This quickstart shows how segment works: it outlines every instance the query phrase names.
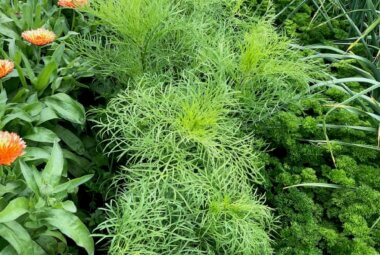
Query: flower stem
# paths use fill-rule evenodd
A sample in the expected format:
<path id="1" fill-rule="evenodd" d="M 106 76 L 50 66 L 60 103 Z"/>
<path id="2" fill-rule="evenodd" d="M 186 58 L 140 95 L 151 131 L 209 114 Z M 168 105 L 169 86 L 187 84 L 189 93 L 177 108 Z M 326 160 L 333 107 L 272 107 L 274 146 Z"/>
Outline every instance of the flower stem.
<path id="1" fill-rule="evenodd" d="M 4 167 L 0 165 L 0 183 L 4 182 L 3 181 L 4 171 Z"/>
<path id="2" fill-rule="evenodd" d="M 71 30 L 74 31 L 75 23 L 76 13 L 74 10 L 72 20 Z"/>

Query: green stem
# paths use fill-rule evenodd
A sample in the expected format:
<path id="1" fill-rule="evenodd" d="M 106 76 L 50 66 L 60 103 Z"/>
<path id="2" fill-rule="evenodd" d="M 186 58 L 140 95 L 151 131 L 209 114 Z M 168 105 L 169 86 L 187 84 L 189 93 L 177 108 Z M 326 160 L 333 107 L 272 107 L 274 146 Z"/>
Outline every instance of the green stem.
<path id="1" fill-rule="evenodd" d="M 0 183 L 2 183 L 4 174 L 4 167 L 0 165 Z"/>
<path id="2" fill-rule="evenodd" d="M 36 64 L 38 65 L 40 63 L 41 59 L 41 46 L 34 46 L 35 50 L 36 58 Z"/>
<path id="3" fill-rule="evenodd" d="M 76 12 L 74 10 L 73 14 L 71 27 L 71 31 L 74 31 L 75 25 Z"/>

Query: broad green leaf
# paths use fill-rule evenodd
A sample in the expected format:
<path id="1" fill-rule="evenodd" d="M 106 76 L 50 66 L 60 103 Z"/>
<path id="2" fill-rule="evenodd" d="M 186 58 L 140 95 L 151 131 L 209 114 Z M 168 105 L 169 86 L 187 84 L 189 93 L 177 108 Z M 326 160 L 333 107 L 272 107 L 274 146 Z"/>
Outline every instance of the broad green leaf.
<path id="1" fill-rule="evenodd" d="M 25 90 L 26 89 L 28 88 L 28 85 L 26 81 L 24 73 L 19 64 L 16 61 L 15 65 L 18 75 L 19 78 L 21 83 Z M 21 58 L 21 54 L 20 51 L 17 51 L 16 56 L 17 58 Z"/>
<path id="2" fill-rule="evenodd" d="M 18 255 L 16 251 L 12 246 L 9 245 L 4 248 L 4 249 L 0 251 L 0 255 Z"/>
<path id="3" fill-rule="evenodd" d="M 59 93 L 52 96 L 45 98 L 45 101 L 46 105 L 53 109 L 56 113 L 58 115 L 64 119 L 74 123 L 83 125 L 85 121 L 85 111 L 83 106 L 69 96 L 63 93 Z"/>
<path id="4" fill-rule="evenodd" d="M 81 140 L 75 134 L 69 130 L 59 125 L 56 125 L 53 130 L 57 135 L 60 139 L 61 138 L 64 143 L 72 150 L 76 153 L 80 155 L 84 155 L 85 153 L 85 149 L 84 145 Z"/>
<path id="5" fill-rule="evenodd" d="M 12 19 L 7 16 L 3 13 L 0 13 L 0 24 L 4 23 L 8 23 L 13 21 Z"/>
<path id="6" fill-rule="evenodd" d="M 6 240 L 16 251 L 20 255 L 47 255 L 39 245 L 33 241 L 25 228 L 15 221 L 4 223 L 0 223 L 0 236 Z"/>
<path id="7" fill-rule="evenodd" d="M 0 122 L 1 120 L 1 119 L 4 115 L 6 109 L 7 95 L 5 90 L 2 90 L 0 94 Z"/>
<path id="8" fill-rule="evenodd" d="M 45 232 L 40 235 L 43 235 L 50 236 L 55 238 L 61 241 L 66 244 L 67 243 L 65 238 L 59 231 L 55 231 L 47 230 Z"/>
<path id="9" fill-rule="evenodd" d="M 33 26 L 36 27 L 42 27 L 44 22 L 40 19 L 44 16 L 41 14 L 42 10 L 42 3 L 38 3 L 34 11 L 34 21 Z M 46 0 L 45 1 L 46 3 Z"/>
<path id="10" fill-rule="evenodd" d="M 9 222 L 15 220 L 22 215 L 28 212 L 29 205 L 29 201 L 27 198 L 23 197 L 18 197 L 8 203 L 8 205 L 1 211 L 0 212 L 0 223 Z"/>
<path id="11" fill-rule="evenodd" d="M 91 175 L 86 175 L 81 177 L 70 180 L 66 182 L 55 187 L 54 192 L 55 193 L 59 193 L 65 191 L 69 193 L 73 191 L 74 189 L 90 180 L 93 176 L 93 174 L 89 174 Z"/>
<path id="12" fill-rule="evenodd" d="M 24 161 L 20 160 L 19 162 L 20 166 L 20 169 L 28 187 L 30 189 L 36 194 L 39 194 L 39 186 L 38 186 L 34 176 L 33 171 Z"/>
<path id="13" fill-rule="evenodd" d="M 6 37 L 13 38 L 11 39 L 16 39 L 18 40 L 20 38 L 18 34 L 14 31 L 6 26 L 2 24 L 0 24 L 0 34 L 4 35 Z"/>
<path id="14" fill-rule="evenodd" d="M 52 56 L 52 57 L 55 61 L 56 63 L 60 63 L 64 53 L 65 48 L 65 44 L 63 43 L 61 43 L 55 50 Z"/>
<path id="15" fill-rule="evenodd" d="M 37 79 L 32 68 L 30 63 L 27 57 L 21 52 L 20 52 L 22 59 L 26 68 L 27 77 L 31 80 L 32 84 L 35 84 L 36 83 L 36 79 Z"/>
<path id="16" fill-rule="evenodd" d="M 65 201 L 61 203 L 62 208 L 67 211 L 72 213 L 76 213 L 77 211 L 77 209 L 75 205 L 72 201 L 68 200 L 69 201 Z"/>
<path id="17" fill-rule="evenodd" d="M 51 87 L 53 91 L 55 91 L 59 88 L 60 88 L 61 85 L 63 80 L 63 77 L 58 77 L 53 83 Z"/>
<path id="18" fill-rule="evenodd" d="M 23 15 L 23 20 L 27 25 L 27 27 L 32 28 L 33 26 L 33 13 L 34 9 L 32 5 L 32 2 L 28 1 L 29 2 L 24 3 L 22 7 Z"/>
<path id="19" fill-rule="evenodd" d="M 5 89 L 3 89 L 0 94 L 0 106 L 2 106 L 6 104 L 7 100 L 7 95 Z"/>
<path id="20" fill-rule="evenodd" d="M 49 152 L 41 148 L 35 147 L 27 147 L 25 151 L 24 160 L 27 161 L 42 160 L 46 160 L 48 159 L 50 155 Z"/>
<path id="21" fill-rule="evenodd" d="M 17 181 L 7 182 L 6 185 L 1 185 L 0 183 L 0 197 L 7 193 L 17 193 L 17 190 L 24 185 L 21 184 L 23 184 L 21 180 L 15 180 Z"/>
<path id="22" fill-rule="evenodd" d="M 61 16 L 55 20 L 55 22 L 53 30 L 57 35 L 61 35 L 63 32 L 67 32 L 68 31 L 67 27 L 67 23 L 66 19 L 62 16 Z"/>
<path id="23" fill-rule="evenodd" d="M 1 130 L 2 126 L 4 126 L 11 121 L 18 119 L 22 120 L 26 122 L 32 122 L 31 116 L 24 111 L 20 109 L 18 109 L 13 112 L 9 114 L 6 114 L 4 119 L 3 119 L 1 123 L 3 125 L 1 126 L 0 127 Z"/>
<path id="24" fill-rule="evenodd" d="M 48 107 L 44 107 L 40 114 L 40 118 L 38 122 L 39 125 L 45 122 L 50 120 L 57 119 L 59 118 L 57 114 L 56 114 L 54 110 Z"/>
<path id="25" fill-rule="evenodd" d="M 89 255 L 94 255 L 94 243 L 89 231 L 86 227 L 80 220 L 77 216 L 62 209 L 49 209 L 42 215 L 41 219 L 45 221 L 54 227 L 58 229 L 64 234 L 74 240 L 77 245 L 85 249 Z"/>
<path id="26" fill-rule="evenodd" d="M 46 253 L 51 254 L 63 254 L 63 253 L 58 251 L 59 249 L 58 240 L 53 237 L 39 234 L 35 239 L 36 242 L 43 248 Z"/>
<path id="27" fill-rule="evenodd" d="M 33 102 L 31 102 L 26 104 L 22 106 L 22 109 L 26 112 L 32 117 L 37 116 L 39 115 L 43 108 L 43 104 L 41 102 L 37 101 Z M 30 97 L 29 99 L 31 99 Z"/>
<path id="28" fill-rule="evenodd" d="M 13 103 L 21 103 L 26 95 L 28 94 L 29 90 L 24 88 L 22 88 L 17 91 L 16 95 L 14 95 L 11 101 Z"/>
<path id="29" fill-rule="evenodd" d="M 29 140 L 37 142 L 48 143 L 53 143 L 56 141 L 60 141 L 59 137 L 52 131 L 46 128 L 42 127 L 35 127 L 27 133 L 29 134 L 25 136 L 22 138 Z"/>
<path id="30" fill-rule="evenodd" d="M 59 142 L 55 142 L 52 150 L 50 158 L 43 171 L 42 172 L 42 178 L 45 184 L 48 184 L 54 187 L 54 186 L 58 184 L 61 178 L 63 170 L 64 162 L 64 160 L 62 150 L 58 143 Z"/>
<path id="31" fill-rule="evenodd" d="M 75 177 L 79 177 L 85 174 L 86 173 L 88 173 L 89 167 L 92 164 L 86 158 L 79 156 L 76 154 L 68 150 L 63 150 L 65 160 L 66 159 L 71 160 L 77 164 L 80 168 L 81 169 L 69 169 L 71 174 Z"/>
<path id="32" fill-rule="evenodd" d="M 15 59 L 16 55 L 17 47 L 15 41 L 15 39 L 9 39 L 6 41 L 10 42 L 8 44 L 8 50 L 10 58 L 15 60 L 14 63 L 15 61 L 16 63 L 16 59 Z M 18 61 L 22 60 L 19 58 L 17 62 L 17 63 L 21 63 Z"/>
<path id="33" fill-rule="evenodd" d="M 37 79 L 37 81 L 34 85 L 34 88 L 38 91 L 42 91 L 46 89 L 49 84 L 49 82 L 53 73 L 57 70 L 57 64 L 55 60 L 52 60 L 46 65 L 40 74 Z"/>

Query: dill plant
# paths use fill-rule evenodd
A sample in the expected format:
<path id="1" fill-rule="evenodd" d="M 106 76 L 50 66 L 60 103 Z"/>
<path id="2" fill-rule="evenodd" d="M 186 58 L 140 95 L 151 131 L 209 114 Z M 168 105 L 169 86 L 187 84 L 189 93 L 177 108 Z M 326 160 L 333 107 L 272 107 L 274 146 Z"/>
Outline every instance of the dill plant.
<path id="1" fill-rule="evenodd" d="M 112 237 L 109 254 L 267 254 L 271 254 L 271 243 L 269 235 L 273 222 L 272 216 L 269 209 L 263 205 L 262 199 L 252 192 L 252 182 L 260 182 L 258 154 L 254 139 L 240 131 L 240 119 L 234 116 L 239 107 L 232 89 L 220 80 L 199 81 L 196 77 L 190 75 L 180 83 L 160 82 L 161 77 L 146 77 L 132 90 L 127 89 L 111 99 L 104 109 L 97 108 L 92 111 L 94 123 L 106 152 L 118 155 L 119 159 L 126 165 L 115 181 L 118 192 L 113 203 L 108 206 L 108 220 L 99 226 L 99 230 L 109 232 Z"/>
<path id="2" fill-rule="evenodd" d="M 71 46 L 78 54 L 83 56 L 86 63 L 97 70 L 100 81 L 104 76 L 114 78 L 119 83 L 125 86 L 129 79 L 136 80 L 147 73 L 168 72 L 175 73 L 178 68 L 191 64 L 190 56 L 195 52 L 193 35 L 198 33 L 196 25 L 186 21 L 186 16 L 181 16 L 181 11 L 173 1 L 165 0 L 152 1 L 146 0 L 95 0 L 83 10 L 88 14 L 94 17 L 90 22 L 98 28 L 96 33 L 90 36 L 80 37 L 73 39 Z"/>
<path id="3" fill-rule="evenodd" d="M 254 185 L 262 182 L 260 171 L 262 163 L 258 157 L 264 144 L 251 133 L 251 126 L 270 116 L 285 105 L 296 101 L 299 93 L 306 93 L 307 86 L 321 70 L 317 64 L 304 58 L 302 53 L 291 46 L 292 41 L 278 34 L 271 25 L 271 19 L 249 15 L 254 6 L 244 1 L 214 0 L 210 1 L 188 0 L 167 1 L 125 0 L 95 0 L 87 10 L 99 25 L 98 34 L 91 38 L 78 38 L 72 44 L 85 61 L 99 69 L 99 76 L 96 82 L 102 83 L 109 78 L 108 86 L 121 86 L 119 92 L 110 98 L 105 106 L 90 110 L 90 117 L 105 153 L 116 157 L 122 167 L 114 182 L 116 194 L 106 208 L 107 220 L 98 226 L 100 237 L 107 240 L 110 254 L 212 254 L 261 255 L 272 254 L 271 236 L 274 220 L 270 209 L 264 205 L 264 199 L 255 193 Z"/>
<path id="4" fill-rule="evenodd" d="M 106 210 L 109 219 L 99 226 L 99 230 L 105 230 L 112 234 L 109 253 L 114 254 L 256 254 L 271 254 L 271 243 L 267 232 L 271 227 L 273 219 L 268 208 L 262 205 L 261 198 L 251 192 L 251 187 L 249 183 L 236 176 L 237 172 L 225 167 L 200 169 L 196 171 L 185 166 L 175 167 L 169 165 L 166 169 L 161 171 L 150 164 L 139 164 L 129 168 L 124 167 L 119 177 L 126 184 L 121 189 L 115 204 L 110 204 Z"/>
<path id="5" fill-rule="evenodd" d="M 324 79 L 326 76 L 326 72 L 318 61 L 314 61 L 306 58 L 301 51 L 292 45 L 293 41 L 285 36 L 278 34 L 268 21 L 259 21 L 246 33 L 240 59 L 239 71 L 243 77 L 236 87 L 241 93 L 241 99 L 243 103 L 243 111 L 246 117 L 256 123 L 266 119 L 289 104 L 297 102 L 301 98 L 306 96 L 309 84 L 319 79 Z"/>
<path id="6" fill-rule="evenodd" d="M 193 165 L 201 168 L 209 164 L 213 165 L 226 164 L 257 176 L 259 175 L 257 159 L 257 155 L 252 137 L 248 135 L 241 135 L 239 130 L 240 120 L 233 116 L 240 106 L 234 97 L 234 92 L 222 80 L 210 80 L 203 82 L 195 77 L 184 78 L 184 80 L 175 84 L 160 82 L 158 78 L 146 77 L 136 85 L 136 89 L 123 91 L 109 101 L 107 107 L 94 109 L 92 113 L 96 114 L 92 120 L 104 145 L 104 150 L 108 153 L 114 154 L 120 159 L 124 158 L 129 163 L 153 162 L 159 165 Z"/>

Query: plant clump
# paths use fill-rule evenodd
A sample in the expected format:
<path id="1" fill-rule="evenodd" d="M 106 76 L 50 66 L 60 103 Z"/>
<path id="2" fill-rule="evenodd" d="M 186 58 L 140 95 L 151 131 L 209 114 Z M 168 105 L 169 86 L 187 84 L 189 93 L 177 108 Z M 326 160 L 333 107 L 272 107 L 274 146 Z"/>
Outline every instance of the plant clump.
<path id="1" fill-rule="evenodd" d="M 114 180 L 115 194 L 105 210 L 109 219 L 98 226 L 99 235 L 109 247 L 109 254 L 224 254 L 261 255 L 273 253 L 271 237 L 275 223 L 272 211 L 264 205 L 264 200 L 253 185 L 263 182 L 260 157 L 264 143 L 253 135 L 252 126 L 271 116 L 284 105 L 294 103 L 297 94 L 305 94 L 308 86 L 323 70 L 316 61 L 307 59 L 302 52 L 291 45 L 291 40 L 277 33 L 271 25 L 270 18 L 253 17 L 247 14 L 252 6 L 243 5 L 240 1 L 178 1 L 174 4 L 164 0 L 155 2 L 120 0 L 108 2 L 97 0 L 86 10 L 96 17 L 103 26 L 99 28 L 99 35 L 93 38 L 80 38 L 72 42 L 85 63 L 93 63 L 97 69 L 111 79 L 96 78 L 98 86 L 118 88 L 113 94 L 102 94 L 107 100 L 106 106 L 93 108 L 90 112 L 90 117 L 105 153 L 116 158 L 121 166 L 121 171 Z M 130 6 L 128 13 L 122 15 L 115 5 Z M 105 36 L 104 31 L 112 31 Z"/>

